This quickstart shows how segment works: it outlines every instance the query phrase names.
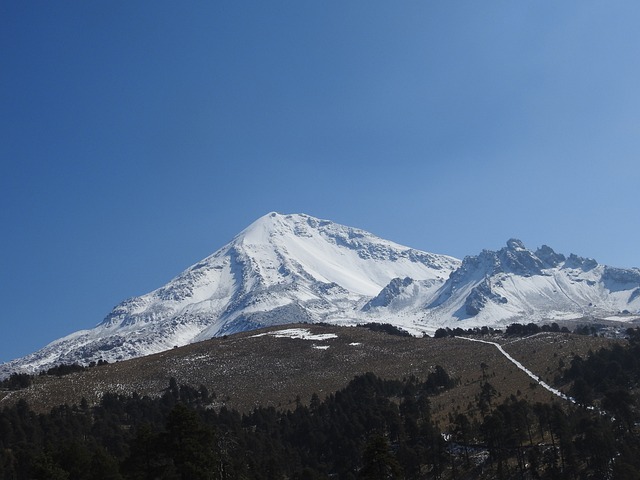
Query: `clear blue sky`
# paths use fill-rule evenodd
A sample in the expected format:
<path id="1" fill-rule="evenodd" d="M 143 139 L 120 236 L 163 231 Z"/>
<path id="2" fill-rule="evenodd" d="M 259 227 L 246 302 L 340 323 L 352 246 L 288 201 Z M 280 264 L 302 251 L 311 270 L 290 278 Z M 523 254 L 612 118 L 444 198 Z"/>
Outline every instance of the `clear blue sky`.
<path id="1" fill-rule="evenodd" d="M 158 288 L 188 266 L 218 249 L 249 223 L 267 212 L 306 213 L 364 229 L 404 245 L 459 257 L 501 247 L 510 236 L 533 248 L 546 243 L 562 253 L 575 253 L 617 266 L 640 266 L 640 3 L 636 1 L 499 1 L 491 2 L 371 1 L 96 1 L 66 2 L 6 0 L 0 3 L 0 303 L 0 362 L 27 354 L 68 333 L 96 325 L 119 301 Z"/>

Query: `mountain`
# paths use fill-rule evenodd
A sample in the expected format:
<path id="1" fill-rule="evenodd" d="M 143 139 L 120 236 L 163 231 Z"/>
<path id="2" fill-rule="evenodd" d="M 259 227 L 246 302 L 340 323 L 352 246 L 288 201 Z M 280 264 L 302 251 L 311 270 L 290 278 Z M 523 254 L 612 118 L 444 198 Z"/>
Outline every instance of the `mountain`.
<path id="1" fill-rule="evenodd" d="M 461 261 L 449 256 L 426 253 L 385 240 L 365 231 L 302 214 L 288 215 L 269 213 L 252 224 L 221 249 L 186 270 L 161 288 L 118 304 L 96 328 L 77 332 L 53 342 L 34 354 L 0 365 L 0 379 L 15 371 L 35 372 L 61 363 L 112 362 L 146 355 L 214 337 L 281 324 L 322 322 L 346 325 L 369 322 L 391 323 L 417 335 L 434 332 L 439 327 L 499 326 L 514 322 L 547 322 L 587 317 L 631 320 L 640 314 L 640 269 L 613 268 L 572 254 L 566 257 L 545 245 L 532 252 L 520 240 L 512 239 L 499 251 L 485 250 Z"/>
<path id="2" fill-rule="evenodd" d="M 493 326 L 515 322 L 537 323 L 579 318 L 591 319 L 630 320 L 640 315 L 640 268 L 622 269 L 598 264 L 595 260 L 574 255 L 564 256 L 545 245 L 534 251 L 528 250 L 521 241 L 512 238 L 503 249 L 496 251 L 483 250 L 478 256 L 467 256 L 435 294 L 420 295 L 415 293 L 424 282 L 416 282 L 406 279 L 399 284 L 392 282 L 370 303 L 379 302 L 378 313 L 398 302 L 406 315 L 410 312 L 420 317 L 419 323 L 432 326 L 461 326 L 465 328 L 484 325 Z"/>
<path id="3" fill-rule="evenodd" d="M 154 353 L 217 336 L 274 325 L 302 322 L 354 323 L 362 316 L 361 308 L 396 277 L 407 277 L 440 286 L 460 264 L 459 260 L 443 255 L 436 255 L 405 247 L 377 237 L 365 231 L 304 215 L 285 215 L 269 213 L 252 224 L 221 249 L 186 270 L 164 286 L 145 295 L 127 300 L 116 306 L 99 325 L 92 329 L 80 331 L 53 342 L 35 353 L 0 366 L 0 376 L 15 370 L 33 372 L 61 363 L 121 360 Z"/>

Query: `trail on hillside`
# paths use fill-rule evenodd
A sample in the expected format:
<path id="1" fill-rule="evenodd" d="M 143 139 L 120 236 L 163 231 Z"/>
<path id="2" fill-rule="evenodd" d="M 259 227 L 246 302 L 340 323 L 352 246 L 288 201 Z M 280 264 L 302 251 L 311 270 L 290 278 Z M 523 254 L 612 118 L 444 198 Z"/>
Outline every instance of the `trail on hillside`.
<path id="1" fill-rule="evenodd" d="M 553 394 L 563 399 L 571 402 L 575 404 L 576 403 L 575 399 L 552 387 L 542 380 L 518 361 L 505 351 L 501 345 L 495 342 L 465 337 L 456 337 L 464 340 L 494 345 L 501 353 L 504 356 L 518 368 L 524 372 L 541 386 Z"/>

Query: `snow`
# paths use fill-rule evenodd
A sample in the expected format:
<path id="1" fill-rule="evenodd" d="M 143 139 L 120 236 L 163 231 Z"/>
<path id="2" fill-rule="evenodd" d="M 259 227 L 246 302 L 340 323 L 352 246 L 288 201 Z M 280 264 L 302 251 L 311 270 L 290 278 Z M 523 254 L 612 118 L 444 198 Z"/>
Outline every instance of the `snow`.
<path id="1" fill-rule="evenodd" d="M 271 213 L 255 222 L 236 238 L 261 264 L 278 264 L 278 259 L 274 252 L 285 252 L 286 256 L 283 263 L 292 270 L 301 269 L 316 280 L 325 283 L 335 283 L 358 295 L 375 296 L 391 279 L 402 275 L 421 280 L 435 278 L 439 271 L 409 259 L 412 249 L 381 239 L 361 230 L 345 227 L 304 215 L 282 215 Z M 440 262 L 456 266 L 458 261 L 449 257 L 442 256 Z M 274 281 L 274 268 L 267 273 Z M 394 258 L 385 258 L 385 254 L 388 254 Z"/>
<path id="2" fill-rule="evenodd" d="M 617 316 L 613 316 L 605 317 L 605 320 L 620 322 L 626 323 L 638 320 L 640 320 L 640 318 L 636 315 L 615 315 Z"/>
<path id="3" fill-rule="evenodd" d="M 267 336 L 273 336 L 277 338 L 287 338 L 307 340 L 320 341 L 338 338 L 338 335 L 334 334 L 313 334 L 309 329 L 296 328 L 291 329 L 279 330 L 276 331 L 253 335 L 252 338 Z"/>

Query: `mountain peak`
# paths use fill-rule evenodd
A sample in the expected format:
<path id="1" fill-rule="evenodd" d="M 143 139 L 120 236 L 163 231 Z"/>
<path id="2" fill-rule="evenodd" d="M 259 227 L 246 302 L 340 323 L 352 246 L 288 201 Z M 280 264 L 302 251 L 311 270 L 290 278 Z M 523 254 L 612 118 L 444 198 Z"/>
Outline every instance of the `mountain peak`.
<path id="1" fill-rule="evenodd" d="M 518 251 L 523 251 L 527 250 L 524 244 L 521 240 L 514 238 L 512 238 L 507 241 L 507 247 L 509 250 Z"/>
<path id="2" fill-rule="evenodd" d="M 319 219 L 303 213 L 289 214 L 283 214 L 278 212 L 272 211 L 261 217 L 255 221 L 242 231 L 236 238 L 241 240 L 245 243 L 255 243 L 260 244 L 269 243 L 271 238 L 275 236 L 281 237 L 286 235 L 303 236 L 309 236 L 311 230 L 316 229 L 320 226 L 333 225 L 337 225 L 329 221 Z"/>
<path id="3" fill-rule="evenodd" d="M 535 255 L 544 262 L 546 267 L 549 268 L 556 267 L 566 260 L 566 257 L 562 254 L 557 253 L 550 247 L 546 245 L 542 245 L 542 247 L 540 247 L 536 250 Z"/>

